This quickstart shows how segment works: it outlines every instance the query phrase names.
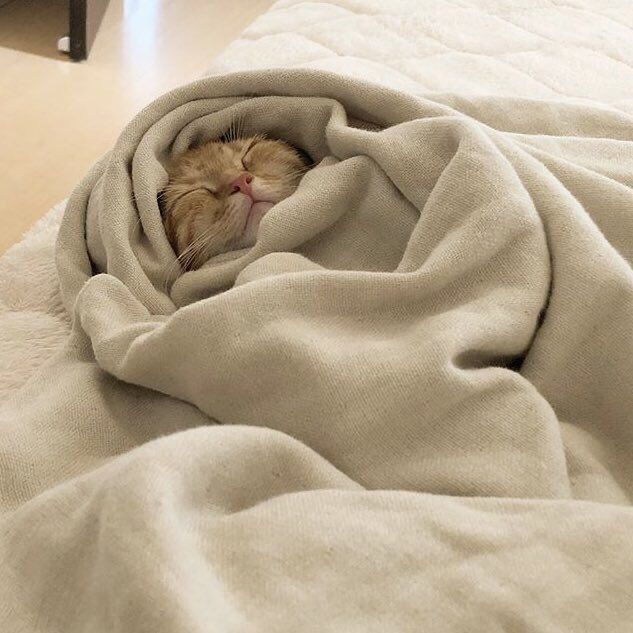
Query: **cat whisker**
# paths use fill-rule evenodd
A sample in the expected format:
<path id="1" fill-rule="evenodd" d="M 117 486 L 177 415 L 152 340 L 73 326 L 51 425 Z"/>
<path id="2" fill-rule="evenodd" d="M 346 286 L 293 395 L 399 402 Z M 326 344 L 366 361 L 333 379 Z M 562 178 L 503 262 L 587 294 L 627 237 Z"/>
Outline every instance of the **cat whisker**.
<path id="1" fill-rule="evenodd" d="M 245 115 L 242 115 L 238 117 L 238 123 L 236 136 L 236 140 L 239 139 L 243 138 L 246 123 L 246 119 Z"/>
<path id="2" fill-rule="evenodd" d="M 286 173 L 284 176 L 288 176 L 288 175 L 292 176 L 300 174 L 304 174 L 308 172 L 308 171 L 312 169 L 312 166 L 306 166 L 304 167 L 295 169 L 295 170 Z"/>
<path id="3" fill-rule="evenodd" d="M 238 137 L 239 129 L 242 123 L 241 117 L 237 117 L 233 119 L 231 126 L 231 141 L 235 141 Z"/>
<path id="4" fill-rule="evenodd" d="M 217 226 L 211 225 L 196 238 L 192 242 L 181 254 L 178 258 L 179 259 L 189 251 L 189 255 L 184 263 L 182 262 L 184 269 L 188 270 L 191 263 L 202 251 L 208 244 L 209 240 L 217 230 Z"/>
<path id="5" fill-rule="evenodd" d="M 277 178 L 281 180 L 281 179 L 290 180 L 303 177 L 307 172 L 308 171 L 299 171 L 294 173 L 284 174 L 281 176 Z"/>
<path id="6" fill-rule="evenodd" d="M 241 138 L 245 123 L 245 119 L 244 115 L 237 115 L 232 119 L 227 132 L 223 135 L 227 142 L 233 142 Z"/>
<path id="7" fill-rule="evenodd" d="M 183 265 L 186 270 L 191 262 L 191 259 L 197 255 L 199 251 L 198 247 L 210 236 L 214 229 L 212 225 L 200 235 L 196 237 L 186 249 L 178 256 L 177 261 Z"/>
<path id="8" fill-rule="evenodd" d="M 283 184 L 290 184 L 297 185 L 299 181 L 303 178 L 304 174 L 297 174 L 286 176 L 288 175 L 281 176 L 277 178 L 272 182 Z"/>
<path id="9" fill-rule="evenodd" d="M 278 180 L 285 179 L 287 180 L 302 177 L 306 174 L 308 170 L 295 170 L 297 171 L 289 172 L 285 173 L 277 177 Z"/>
<path id="10" fill-rule="evenodd" d="M 164 289 L 167 293 L 167 285 L 174 271 L 174 267 L 178 266 L 186 270 L 191 262 L 192 258 L 196 256 L 199 252 L 194 252 L 199 245 L 211 235 L 214 227 L 210 227 L 189 244 L 175 259 L 167 270 Z"/>

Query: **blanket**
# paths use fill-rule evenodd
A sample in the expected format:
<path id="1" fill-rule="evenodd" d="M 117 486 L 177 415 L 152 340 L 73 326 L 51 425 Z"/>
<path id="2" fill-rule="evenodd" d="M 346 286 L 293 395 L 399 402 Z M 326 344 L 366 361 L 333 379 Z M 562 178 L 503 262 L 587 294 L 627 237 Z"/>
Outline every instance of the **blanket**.
<path id="1" fill-rule="evenodd" d="M 367 0 L 279 0 L 262 15 L 211 64 L 207 74 L 225 74 L 238 71 L 279 67 L 313 68 L 332 71 L 415 94 L 453 93 L 596 102 L 633 113 L 633 4 L 627 0 Z M 32 376 L 50 358 L 68 336 L 68 323 L 60 309 L 53 259 L 54 242 L 60 220 L 62 203 L 32 228 L 22 242 L 0 258 L 0 404 Z"/>
<path id="2" fill-rule="evenodd" d="M 631 462 L 633 394 L 633 129 L 630 115 L 592 105 L 447 95 L 426 99 L 317 71 L 293 70 L 235 74 L 201 80 L 158 99 L 129 124 L 110 153 L 95 166 L 69 199 L 56 251 L 64 307 L 72 316 L 71 338 L 60 353 L 2 409 L 0 444 L 0 627 L 2 631 L 501 631 L 628 631 L 633 613 L 633 466 Z M 157 195 L 166 183 L 165 161 L 196 138 L 220 136 L 237 117 L 247 128 L 300 145 L 316 163 L 295 192 L 263 218 L 255 247 L 217 257 L 198 270 L 176 275 L 175 258 L 163 231 Z"/>

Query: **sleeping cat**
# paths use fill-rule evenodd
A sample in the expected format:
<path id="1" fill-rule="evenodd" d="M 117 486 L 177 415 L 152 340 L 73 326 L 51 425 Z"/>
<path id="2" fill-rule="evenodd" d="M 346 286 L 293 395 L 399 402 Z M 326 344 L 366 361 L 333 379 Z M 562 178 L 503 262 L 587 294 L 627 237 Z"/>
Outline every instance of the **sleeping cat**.
<path id="1" fill-rule="evenodd" d="M 169 170 L 169 182 L 162 194 L 166 233 L 184 270 L 196 269 L 212 256 L 232 250 L 252 246 L 255 242 L 260 220 L 273 205 L 291 195 L 296 189 L 302 176 L 308 168 L 305 160 L 298 150 L 281 140 L 272 140 L 260 135 L 224 141 L 210 141 L 186 151 L 175 158 Z"/>

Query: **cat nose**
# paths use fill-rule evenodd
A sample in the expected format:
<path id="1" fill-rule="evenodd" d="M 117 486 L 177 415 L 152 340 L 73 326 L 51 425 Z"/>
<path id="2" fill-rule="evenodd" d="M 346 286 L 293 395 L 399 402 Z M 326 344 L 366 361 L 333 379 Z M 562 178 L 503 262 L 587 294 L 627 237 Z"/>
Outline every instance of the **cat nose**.
<path id="1" fill-rule="evenodd" d="M 231 193 L 241 192 L 247 195 L 251 196 L 251 184 L 253 177 L 250 173 L 246 172 L 242 172 L 231 184 Z"/>

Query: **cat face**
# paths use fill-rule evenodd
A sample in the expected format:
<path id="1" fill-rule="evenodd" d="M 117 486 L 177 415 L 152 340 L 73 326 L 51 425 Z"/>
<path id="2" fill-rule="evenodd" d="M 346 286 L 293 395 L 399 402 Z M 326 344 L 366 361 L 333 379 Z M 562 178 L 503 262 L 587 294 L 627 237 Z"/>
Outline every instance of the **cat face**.
<path id="1" fill-rule="evenodd" d="M 178 156 L 169 171 L 169 182 L 162 195 L 167 235 L 184 269 L 196 269 L 212 256 L 231 250 L 252 246 L 255 242 L 260 220 L 273 205 L 291 195 L 296 189 L 307 167 L 294 148 L 282 141 L 253 137 L 228 141 L 209 141 Z"/>

